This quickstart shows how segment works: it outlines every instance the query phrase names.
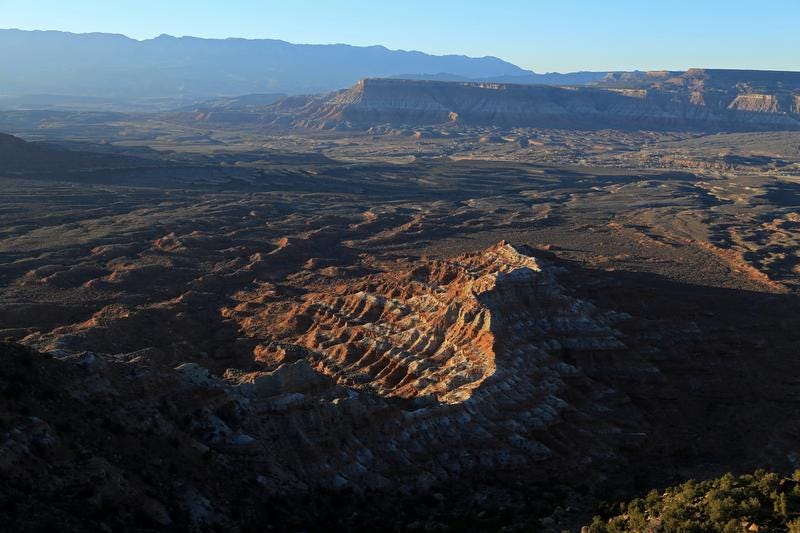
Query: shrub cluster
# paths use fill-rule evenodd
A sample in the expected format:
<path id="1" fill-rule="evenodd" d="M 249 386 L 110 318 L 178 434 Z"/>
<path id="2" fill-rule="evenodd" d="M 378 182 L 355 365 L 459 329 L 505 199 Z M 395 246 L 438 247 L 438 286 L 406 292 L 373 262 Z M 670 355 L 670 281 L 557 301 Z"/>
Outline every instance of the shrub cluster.
<path id="1" fill-rule="evenodd" d="M 644 532 L 663 533 L 687 533 L 716 531 L 726 533 L 764 533 L 779 532 L 800 533 L 800 470 L 790 479 L 776 474 L 761 470 L 738 477 L 728 474 L 714 480 L 698 481 L 691 480 L 679 486 L 670 488 L 661 493 L 654 490 L 642 498 L 607 507 L 604 516 L 596 516 L 588 529 L 590 533 Z"/>

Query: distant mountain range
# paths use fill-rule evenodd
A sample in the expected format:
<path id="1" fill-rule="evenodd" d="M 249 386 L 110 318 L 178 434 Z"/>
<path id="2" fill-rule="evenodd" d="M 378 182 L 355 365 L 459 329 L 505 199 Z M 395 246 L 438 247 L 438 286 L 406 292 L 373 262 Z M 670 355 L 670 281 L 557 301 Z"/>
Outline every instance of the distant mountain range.
<path id="1" fill-rule="evenodd" d="M 305 45 L 269 40 L 178 38 L 166 35 L 141 41 L 114 34 L 76 34 L 53 31 L 0 30 L 0 110 L 84 111 L 167 111 L 181 120 L 239 123 L 281 128 L 366 129 L 376 125 L 419 126 L 457 124 L 546 127 L 705 130 L 800 129 L 800 73 L 745 70 L 691 69 L 687 71 L 535 73 L 494 57 L 436 56 L 414 51 L 394 51 L 381 46 Z"/>
<path id="2" fill-rule="evenodd" d="M 144 108 L 167 97 L 172 105 L 216 97 L 258 93 L 308 94 L 343 89 L 363 78 L 401 76 L 405 78 L 564 84 L 590 82 L 603 77 L 606 73 L 548 74 L 540 75 L 494 57 L 473 58 L 459 55 L 436 56 L 414 51 L 395 51 L 381 46 L 359 47 L 341 44 L 327 45 L 304 45 L 275 40 L 177 38 L 167 35 L 140 41 L 122 35 L 98 33 L 77 34 L 54 31 L 27 31 L 9 29 L 0 31 L 0 94 L 6 97 L 6 105 L 0 97 L 0 107 L 33 108 L 38 104 L 53 107 L 70 107 L 96 105 L 111 109 L 116 100 L 129 100 Z M 103 100 L 63 99 L 62 95 Z"/>

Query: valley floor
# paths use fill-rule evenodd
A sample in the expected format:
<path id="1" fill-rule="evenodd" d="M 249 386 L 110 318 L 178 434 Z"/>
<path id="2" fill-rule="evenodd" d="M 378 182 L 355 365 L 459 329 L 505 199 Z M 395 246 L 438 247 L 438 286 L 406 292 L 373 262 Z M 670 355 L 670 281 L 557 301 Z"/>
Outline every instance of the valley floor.
<path id="1" fill-rule="evenodd" d="M 327 151 L 307 145 L 292 153 L 268 148 L 201 150 L 189 143 L 174 152 L 150 154 L 141 147 L 106 146 L 107 157 L 126 157 L 124 164 L 99 168 L 7 169 L 0 180 L 0 336 L 7 338 L 2 350 L 3 415 L 0 419 L 0 516 L 20 532 L 55 524 L 112 530 L 134 522 L 143 530 L 267 529 L 294 530 L 326 524 L 343 530 L 369 527 L 419 530 L 576 527 L 590 522 L 601 500 L 624 499 L 689 479 L 767 468 L 788 474 L 799 467 L 800 407 L 798 344 L 800 340 L 800 186 L 791 166 L 717 159 L 711 138 L 658 139 L 645 164 L 627 150 L 560 163 L 551 157 L 491 160 L 485 142 L 473 158 L 416 157 L 403 162 L 363 153 L 364 139 L 338 138 Z M 681 161 L 669 160 L 671 142 L 687 151 Z"/>

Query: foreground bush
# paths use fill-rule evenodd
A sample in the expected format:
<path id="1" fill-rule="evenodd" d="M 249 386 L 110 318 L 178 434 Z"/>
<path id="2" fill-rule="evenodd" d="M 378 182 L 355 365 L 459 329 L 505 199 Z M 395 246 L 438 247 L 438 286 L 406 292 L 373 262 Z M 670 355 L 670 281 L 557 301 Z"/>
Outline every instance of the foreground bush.
<path id="1" fill-rule="evenodd" d="M 727 474 L 717 479 L 704 481 L 691 480 L 679 486 L 670 488 L 660 494 L 654 490 L 645 497 L 610 507 L 605 516 L 596 516 L 591 525 L 583 529 L 593 533 L 612 533 L 623 532 L 684 533 L 720 531 L 725 533 L 742 532 L 781 532 L 800 533 L 800 470 L 790 480 L 777 474 L 759 470 L 739 477 Z"/>

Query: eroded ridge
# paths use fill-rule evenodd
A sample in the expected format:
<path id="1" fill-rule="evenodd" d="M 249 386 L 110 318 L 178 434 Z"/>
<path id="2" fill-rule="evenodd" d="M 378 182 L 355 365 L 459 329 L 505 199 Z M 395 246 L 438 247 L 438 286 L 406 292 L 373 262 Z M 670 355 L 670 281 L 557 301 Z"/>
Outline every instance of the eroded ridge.
<path id="1" fill-rule="evenodd" d="M 619 430 L 606 413 L 628 411 L 627 401 L 590 379 L 564 357 L 566 352 L 613 353 L 626 350 L 613 324 L 625 316 L 599 310 L 587 302 L 568 296 L 555 280 L 552 268 L 503 241 L 490 248 L 450 259 L 388 262 L 384 270 L 301 295 L 294 303 L 265 301 L 260 310 L 248 315 L 244 307 L 230 313 L 260 343 L 254 356 L 276 375 L 303 364 L 337 385 L 331 421 L 323 408 L 318 424 L 341 436 L 336 459 L 326 454 L 317 464 L 306 459 L 304 469 L 313 471 L 322 484 L 340 486 L 355 484 L 378 487 L 399 486 L 403 491 L 436 483 L 475 469 L 510 469 L 538 463 L 542 476 L 550 475 L 564 457 L 572 455 L 572 443 L 597 434 L 591 451 L 582 450 L 586 462 L 609 454 L 617 445 Z M 304 417 L 314 401 L 307 394 L 286 407 L 287 418 Z M 291 390 L 271 390 L 267 401 L 276 402 Z M 351 419 L 353 407 L 361 414 Z M 268 379 L 259 371 L 256 380 Z M 351 435 L 349 427 L 362 429 Z"/>
<path id="2" fill-rule="evenodd" d="M 414 264 L 402 270 L 384 272 L 334 286 L 329 291 L 308 293 L 279 319 L 278 332 L 288 337 L 281 339 L 307 348 L 317 370 L 335 378 L 340 384 L 357 387 L 366 386 L 385 396 L 432 399 L 445 404 L 465 402 L 487 380 L 501 381 L 514 373 L 513 367 L 525 364 L 562 345 L 564 333 L 585 336 L 584 340 L 570 339 L 567 343 L 616 348 L 622 345 L 603 324 L 595 322 L 587 305 L 562 297 L 550 273 L 542 269 L 536 260 L 504 242 L 481 252 L 463 255 L 453 259 Z"/>
<path id="3" fill-rule="evenodd" d="M 249 255 L 224 265 L 237 269 L 226 279 L 234 306 L 204 309 L 209 299 L 194 290 L 159 304 L 103 312 L 73 326 L 27 337 L 22 341 L 60 358 L 79 357 L 141 367 L 143 374 L 168 375 L 191 384 L 198 392 L 188 402 L 187 432 L 203 446 L 241 454 L 241 469 L 258 468 L 266 491 L 278 492 L 315 486 L 330 488 L 362 487 L 412 492 L 466 476 L 531 467 L 538 480 L 563 472 L 565 464 L 591 464 L 617 455 L 620 446 L 638 446 L 642 438 L 630 442 L 629 426 L 638 428 L 641 420 L 624 393 L 587 375 L 579 362 L 599 359 L 607 366 L 627 350 L 613 324 L 628 315 L 603 311 L 566 293 L 555 280 L 555 270 L 519 249 L 502 242 L 487 249 L 443 260 L 379 259 L 362 256 L 360 265 L 328 278 L 326 268 L 306 271 L 302 278 L 308 293 L 267 279 L 276 269 L 264 267 L 274 254 Z M 204 338 L 201 318 L 221 314 L 226 329 L 213 330 L 214 342 L 236 348 L 237 357 L 219 358 L 209 350 L 194 356 L 190 346 L 205 347 L 189 335 Z M 172 357 L 166 349 L 142 348 L 131 340 L 146 330 L 194 342 L 174 345 Z M 277 254 L 297 253 L 291 264 L 302 264 L 311 257 L 302 242 L 280 241 Z M 197 317 L 191 324 L 164 320 L 177 312 Z M 646 363 L 625 358 L 626 369 L 635 364 L 650 372 Z"/>

